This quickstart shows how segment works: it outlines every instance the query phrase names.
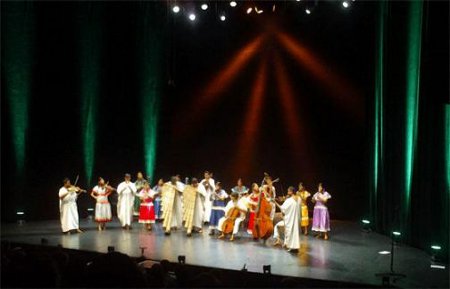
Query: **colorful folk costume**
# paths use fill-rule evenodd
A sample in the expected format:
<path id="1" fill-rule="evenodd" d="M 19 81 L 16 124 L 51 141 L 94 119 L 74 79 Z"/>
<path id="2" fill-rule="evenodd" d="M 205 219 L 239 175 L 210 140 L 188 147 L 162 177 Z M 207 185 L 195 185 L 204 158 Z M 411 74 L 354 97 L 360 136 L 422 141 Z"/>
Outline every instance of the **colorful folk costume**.
<path id="1" fill-rule="evenodd" d="M 233 192 L 231 193 L 238 193 L 239 195 L 239 197 L 241 197 L 249 192 L 249 189 L 245 186 L 241 185 L 243 186 L 237 186 L 233 187 L 231 191 Z"/>
<path id="2" fill-rule="evenodd" d="M 291 196 L 284 201 L 283 205 L 280 206 L 280 210 L 284 215 L 284 219 L 276 224 L 274 228 L 274 238 L 279 239 L 280 237 L 279 231 L 279 227 L 284 227 L 284 239 L 283 246 L 292 251 L 298 250 L 300 247 L 300 231 L 299 227 L 301 215 L 301 198 L 296 196 Z"/>
<path id="3" fill-rule="evenodd" d="M 260 193 L 258 193 L 252 192 L 247 198 L 247 202 L 250 207 L 249 214 L 249 219 L 248 223 L 247 232 L 248 234 L 252 234 L 255 222 L 255 215 L 258 203 Z"/>
<path id="4" fill-rule="evenodd" d="M 261 187 L 261 192 L 264 192 L 265 196 L 268 201 L 270 201 L 276 197 L 276 191 L 274 186 L 272 185 L 270 186 L 266 184 Z M 271 203 L 272 209 L 270 215 L 270 220 L 271 218 L 272 222 L 275 216 L 276 208 L 275 204 Z"/>
<path id="5" fill-rule="evenodd" d="M 302 202 L 301 203 L 301 227 L 305 227 L 309 226 L 309 220 L 308 211 L 307 200 L 310 196 L 310 194 L 308 191 L 304 190 L 303 191 L 299 191 L 297 192 L 297 196 L 300 197 Z"/>
<path id="6" fill-rule="evenodd" d="M 162 200 L 161 196 L 162 190 L 162 185 L 156 185 L 153 187 L 153 191 L 156 193 L 156 197 L 154 199 L 155 220 L 160 220 L 162 216 L 162 205 L 161 207 Z"/>
<path id="7" fill-rule="evenodd" d="M 209 229 L 212 230 L 217 229 L 218 224 L 220 219 L 225 215 L 225 199 L 228 198 L 228 194 L 222 189 L 218 190 L 216 190 L 216 192 L 210 197 L 213 199 L 211 215 L 209 225 L 210 223 Z"/>
<path id="8" fill-rule="evenodd" d="M 135 182 L 134 184 L 136 188 L 136 192 L 140 192 L 143 189 L 144 185 L 147 181 L 142 177 L 140 178 L 138 177 Z M 135 198 L 134 200 L 133 215 L 135 216 L 139 216 L 140 206 L 141 199 L 139 198 Z"/>
<path id="9" fill-rule="evenodd" d="M 206 178 L 201 181 L 200 184 L 204 187 L 206 194 L 204 200 L 204 206 L 205 210 L 203 215 L 204 217 L 203 221 L 206 222 L 210 222 L 211 213 L 212 207 L 212 202 L 211 197 L 214 193 L 216 189 L 215 186 L 215 180 L 211 177 L 207 179 Z"/>
<path id="10" fill-rule="evenodd" d="M 155 223 L 155 213 L 153 199 L 155 193 L 152 189 L 148 188 L 143 188 L 139 193 L 137 196 L 141 199 L 140 205 L 139 216 L 139 223 L 146 224 L 151 224 Z"/>
<path id="11" fill-rule="evenodd" d="M 133 218 L 133 210 L 134 202 L 136 191 L 136 187 L 132 182 L 128 181 L 123 181 L 125 182 L 120 183 L 117 189 L 118 196 L 117 211 L 118 217 L 122 226 L 126 228 L 130 228 Z"/>
<path id="12" fill-rule="evenodd" d="M 313 215 L 313 219 L 312 230 L 318 232 L 326 232 L 330 231 L 330 218 L 328 209 L 326 205 L 322 200 L 327 200 L 331 198 L 331 196 L 328 192 L 324 191 L 325 192 L 318 192 L 314 194 L 312 198 L 315 202 L 314 210 Z"/>
<path id="13" fill-rule="evenodd" d="M 166 234 L 170 234 L 171 228 L 177 229 L 182 227 L 183 208 L 182 199 L 182 194 L 184 190 L 186 185 L 180 181 L 176 180 L 173 176 L 171 181 L 165 183 L 164 186 L 173 188 L 174 192 L 173 199 L 167 194 L 163 193 L 163 187 L 161 187 L 162 192 L 161 197 L 161 207 L 162 215 L 166 216 L 167 220 L 165 218 L 163 225 Z M 164 224 L 169 221 L 171 223 Z"/>
<path id="14" fill-rule="evenodd" d="M 98 185 L 94 187 L 92 191 L 92 195 L 94 195 L 96 199 L 95 216 L 95 221 L 98 223 L 106 223 L 111 221 L 112 219 L 111 206 L 108 200 L 108 195 L 109 195 L 111 191 L 105 186 L 98 186 Z"/>

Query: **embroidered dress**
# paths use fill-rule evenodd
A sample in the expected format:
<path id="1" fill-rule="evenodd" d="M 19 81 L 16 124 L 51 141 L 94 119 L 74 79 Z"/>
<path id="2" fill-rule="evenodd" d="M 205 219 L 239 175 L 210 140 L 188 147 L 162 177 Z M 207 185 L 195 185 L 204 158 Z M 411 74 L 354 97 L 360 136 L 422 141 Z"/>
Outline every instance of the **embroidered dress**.
<path id="1" fill-rule="evenodd" d="M 306 191 L 298 192 L 298 196 L 300 197 L 302 201 L 301 210 L 301 226 L 304 227 L 309 225 L 309 219 L 308 212 L 307 199 L 310 195 L 310 193 L 309 192 L 305 190 Z"/>
<path id="2" fill-rule="evenodd" d="M 111 206 L 108 200 L 108 196 L 107 195 L 108 191 L 106 187 L 95 186 L 92 191 L 96 194 L 97 200 L 96 198 L 95 217 L 95 221 L 101 223 L 110 222 L 112 219 Z"/>
<path id="3" fill-rule="evenodd" d="M 314 208 L 313 219 L 312 230 L 314 231 L 321 232 L 325 232 L 330 231 L 330 218 L 328 209 L 326 205 L 327 204 L 322 203 L 319 198 L 325 199 L 327 200 L 331 198 L 331 195 L 327 192 L 320 193 L 318 192 L 314 194 L 313 198 L 316 202 Z"/>
<path id="4" fill-rule="evenodd" d="M 143 223 L 146 224 L 151 223 L 155 223 L 155 214 L 153 200 L 154 192 L 150 189 L 146 191 L 144 189 L 140 192 L 139 196 L 145 198 L 141 199 L 139 214 L 139 223 Z"/>
<path id="5" fill-rule="evenodd" d="M 216 193 L 212 195 L 213 201 L 211 214 L 210 219 L 210 229 L 216 229 L 218 225 L 219 220 L 225 215 L 224 208 L 225 210 L 225 199 L 228 198 L 228 194 L 223 190 L 220 190 L 218 193 L 216 190 Z M 223 200 L 218 199 L 223 197 Z"/>
<path id="6" fill-rule="evenodd" d="M 248 234 L 252 234 L 253 228 L 254 228 L 255 218 L 255 213 L 256 205 L 252 205 L 250 210 L 247 231 Z M 255 195 L 253 194 L 249 196 L 250 201 L 256 203 L 257 203 L 259 199 L 259 195 Z"/>

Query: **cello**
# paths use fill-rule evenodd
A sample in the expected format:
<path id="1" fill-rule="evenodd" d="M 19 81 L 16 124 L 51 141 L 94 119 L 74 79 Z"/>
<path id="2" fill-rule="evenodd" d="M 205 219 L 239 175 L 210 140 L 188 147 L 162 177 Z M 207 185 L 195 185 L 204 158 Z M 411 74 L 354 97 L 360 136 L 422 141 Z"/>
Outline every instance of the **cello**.
<path id="1" fill-rule="evenodd" d="M 271 235 L 272 237 L 274 226 L 273 228 L 273 223 L 270 217 L 270 214 L 272 210 L 272 206 L 266 198 L 264 192 L 261 192 L 259 195 L 258 204 L 255 213 L 255 220 L 254 229 L 252 230 L 252 234 L 254 239 L 260 239 L 267 240 Z"/>
<path id="2" fill-rule="evenodd" d="M 222 229 L 223 234 L 229 234 L 233 232 L 235 221 L 238 216 L 239 218 L 240 213 L 240 209 L 237 207 L 233 207 L 228 213 L 226 217 L 226 220 L 223 222 Z"/>

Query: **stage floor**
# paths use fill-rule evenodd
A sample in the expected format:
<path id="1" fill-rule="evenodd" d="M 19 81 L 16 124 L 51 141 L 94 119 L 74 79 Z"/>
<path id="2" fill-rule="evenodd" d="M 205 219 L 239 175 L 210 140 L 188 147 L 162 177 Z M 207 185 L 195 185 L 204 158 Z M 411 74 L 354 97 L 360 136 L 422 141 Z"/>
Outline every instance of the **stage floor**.
<path id="1" fill-rule="evenodd" d="M 109 223 L 106 231 L 97 232 L 95 223 L 89 220 L 81 220 L 81 227 L 85 232 L 81 234 L 62 235 L 58 221 L 27 222 L 23 225 L 13 224 L 2 225 L 0 239 L 29 244 L 40 244 L 42 238 L 47 239 L 50 246 L 61 244 L 64 248 L 103 252 L 107 252 L 107 246 L 114 246 L 115 250 L 138 258 L 141 254 L 141 247 L 146 247 L 144 256 L 155 261 L 165 259 L 176 262 L 179 255 L 185 255 L 188 264 L 227 269 L 239 270 L 246 264 L 250 272 L 262 272 L 262 266 L 271 264 L 273 274 L 318 279 L 361 283 L 366 284 L 381 285 L 381 279 L 374 274 L 389 271 L 390 255 L 380 255 L 379 251 L 390 251 L 390 239 L 380 234 L 362 232 L 358 224 L 332 220 L 332 230 L 329 241 L 317 239 L 310 235 L 301 237 L 301 247 L 297 255 L 291 254 L 279 248 L 271 247 L 272 239 L 265 245 L 261 242 L 254 242 L 246 232 L 239 232 L 240 238 L 233 242 L 221 240 L 209 236 L 205 227 L 203 234 L 195 234 L 189 239 L 184 231 L 176 231 L 165 237 L 160 224 L 156 225 L 151 233 L 143 231 L 140 224 L 135 223 L 131 231 L 123 231 L 117 221 Z M 397 281 L 396 286 L 405 287 L 428 287 L 449 288 L 449 267 L 443 270 L 430 268 L 430 257 L 423 251 L 401 244 L 395 251 L 395 271 L 407 275 L 404 279 Z"/>

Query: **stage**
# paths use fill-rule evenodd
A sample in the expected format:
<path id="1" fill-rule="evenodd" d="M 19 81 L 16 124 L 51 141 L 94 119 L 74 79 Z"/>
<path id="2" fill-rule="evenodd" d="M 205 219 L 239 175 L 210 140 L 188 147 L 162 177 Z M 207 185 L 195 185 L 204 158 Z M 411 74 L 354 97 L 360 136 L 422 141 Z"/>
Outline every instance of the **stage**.
<path id="1" fill-rule="evenodd" d="M 195 234 L 189 238 L 184 231 L 176 231 L 165 237 L 160 224 L 156 225 L 151 233 L 143 231 L 140 224 L 135 223 L 131 231 L 123 231 L 117 221 L 108 224 L 107 230 L 98 232 L 94 222 L 84 219 L 80 224 L 85 233 L 67 235 L 61 234 L 59 221 L 28 222 L 22 225 L 14 224 L 3 224 L 1 231 L 1 239 L 19 243 L 40 244 L 42 238 L 47 239 L 49 247 L 60 244 L 65 248 L 101 252 L 107 252 L 108 246 L 114 246 L 115 250 L 136 257 L 142 256 L 140 247 L 145 247 L 145 257 L 154 260 L 166 259 L 176 263 L 178 255 L 185 255 L 187 264 L 218 268 L 241 270 L 245 263 L 249 272 L 262 272 L 262 266 L 271 264 L 272 274 L 288 276 L 376 285 L 381 285 L 381 279 L 374 274 L 389 271 L 390 255 L 380 255 L 379 251 L 390 251 L 390 239 L 380 234 L 362 232 L 358 224 L 340 221 L 332 221 L 332 230 L 329 241 L 317 239 L 310 235 L 301 237 L 301 247 L 298 254 L 291 254 L 279 248 L 272 247 L 272 239 L 265 245 L 261 242 L 253 242 L 248 234 L 241 231 L 238 239 L 233 242 L 210 237 L 205 229 L 203 234 Z M 400 287 L 436 287 L 443 288 L 449 286 L 449 269 L 430 269 L 430 257 L 423 251 L 401 244 L 395 248 L 395 271 L 408 276 L 394 284 Z"/>

